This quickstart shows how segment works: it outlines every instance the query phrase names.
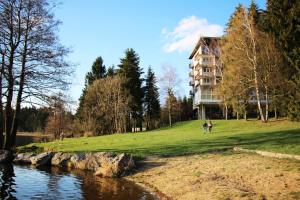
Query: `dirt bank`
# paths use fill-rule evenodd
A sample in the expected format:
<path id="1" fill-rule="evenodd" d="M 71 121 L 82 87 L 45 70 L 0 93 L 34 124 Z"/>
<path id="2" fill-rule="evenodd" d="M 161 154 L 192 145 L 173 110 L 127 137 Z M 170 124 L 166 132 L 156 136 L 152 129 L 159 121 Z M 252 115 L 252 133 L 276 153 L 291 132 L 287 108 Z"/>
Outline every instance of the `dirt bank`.
<path id="1" fill-rule="evenodd" d="M 224 153 L 220 154 L 211 154 L 164 158 L 149 158 L 142 163 L 142 166 L 137 173 L 129 177 L 129 179 L 141 184 L 150 189 L 157 192 L 162 199 L 186 199 L 190 200 L 195 199 L 225 199 L 229 200 L 238 199 L 280 199 L 284 200 L 293 199 L 300 199 L 300 162 L 298 161 L 263 157 L 255 154 L 239 153 Z"/>

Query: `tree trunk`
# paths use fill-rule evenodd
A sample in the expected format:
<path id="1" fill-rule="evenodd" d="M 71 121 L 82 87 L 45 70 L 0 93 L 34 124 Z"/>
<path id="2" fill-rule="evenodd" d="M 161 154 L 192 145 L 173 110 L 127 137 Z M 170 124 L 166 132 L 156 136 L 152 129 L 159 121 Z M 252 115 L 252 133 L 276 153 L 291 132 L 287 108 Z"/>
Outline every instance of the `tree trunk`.
<path id="1" fill-rule="evenodd" d="M 236 115 L 238 121 L 239 119 L 239 112 L 236 112 L 237 117 Z"/>
<path id="2" fill-rule="evenodd" d="M 245 110 L 244 115 L 244 119 L 247 120 L 247 112 Z"/>
<path id="3" fill-rule="evenodd" d="M 262 122 L 266 122 L 265 119 L 262 108 L 261 103 L 260 93 L 260 89 L 258 79 L 259 81 L 257 66 L 258 68 L 257 59 L 257 51 L 255 35 L 253 24 L 249 21 L 248 17 L 248 13 L 244 9 L 244 14 L 246 26 L 249 32 L 249 36 L 251 40 L 251 48 L 252 58 L 250 59 L 253 66 L 254 80 L 254 84 L 256 92 L 257 102 L 259 112 Z M 247 54 L 248 56 L 248 53 Z"/>
<path id="4" fill-rule="evenodd" d="M 171 99 L 169 98 L 171 98 L 169 94 L 168 105 L 169 103 L 168 108 L 169 122 L 169 126 L 172 126 L 172 122 L 171 111 Z"/>
<path id="5" fill-rule="evenodd" d="M 11 106 L 13 97 L 13 87 L 14 83 L 13 76 L 14 55 L 14 51 L 11 51 L 9 59 L 9 65 L 7 66 L 8 70 L 8 90 L 6 103 L 5 112 L 5 119 L 6 117 L 5 124 L 6 133 L 5 142 L 5 149 L 7 150 L 11 150 L 11 135 L 13 115 L 13 111 Z"/>
<path id="6" fill-rule="evenodd" d="M 22 57 L 21 71 L 20 78 L 19 88 L 17 96 L 15 113 L 14 116 L 12 124 L 11 137 L 11 146 L 14 147 L 16 142 L 16 136 L 19 123 L 19 119 L 21 104 L 23 91 L 25 80 L 25 72 L 27 53 L 27 44 L 28 36 L 27 31 L 25 35 L 24 47 Z M 27 28 L 28 30 L 28 27 Z"/>
<path id="7" fill-rule="evenodd" d="M 4 141 L 4 137 L 3 133 L 4 129 L 3 126 L 4 128 L 3 112 L 2 91 L 2 80 L 4 69 L 4 63 L 5 65 L 4 61 L 5 53 L 3 52 L 2 56 L 0 76 L 0 149 L 3 149 Z"/>
<path id="8" fill-rule="evenodd" d="M 269 104 L 268 100 L 269 96 L 268 98 L 268 93 L 266 89 L 266 94 L 265 95 L 266 99 L 266 103 L 265 110 L 266 108 L 265 113 L 265 118 L 266 122 L 268 122 L 269 114 Z"/>
<path id="9" fill-rule="evenodd" d="M 225 106 L 225 120 L 228 120 L 228 107 L 226 103 Z"/>
<path id="10" fill-rule="evenodd" d="M 261 121 L 265 123 L 266 121 L 265 117 L 264 116 L 261 104 L 260 92 L 257 81 L 257 75 L 255 75 L 255 86 L 256 90 L 257 102 L 259 112 L 261 120 Z"/>
<path id="11" fill-rule="evenodd" d="M 275 115 L 275 119 L 277 119 L 278 118 L 277 113 L 277 107 L 274 108 Z"/>
<path id="12" fill-rule="evenodd" d="M 12 102 L 13 98 L 14 82 L 13 71 L 15 56 L 15 52 L 18 47 L 20 42 L 21 32 L 21 24 L 20 14 L 21 10 L 19 8 L 17 12 L 18 23 L 18 27 L 16 31 L 15 32 L 15 28 L 13 25 L 9 27 L 9 52 L 10 50 L 7 69 L 8 74 L 7 75 L 7 84 L 8 82 L 7 89 L 7 94 L 5 110 L 5 132 L 6 134 L 4 148 L 7 150 L 11 150 L 12 146 L 11 141 L 11 136 L 13 117 Z M 10 11 L 10 16 L 9 20 L 10 24 L 14 24 L 14 8 L 12 5 Z M 17 33 L 17 40 L 15 40 L 15 37 Z"/>

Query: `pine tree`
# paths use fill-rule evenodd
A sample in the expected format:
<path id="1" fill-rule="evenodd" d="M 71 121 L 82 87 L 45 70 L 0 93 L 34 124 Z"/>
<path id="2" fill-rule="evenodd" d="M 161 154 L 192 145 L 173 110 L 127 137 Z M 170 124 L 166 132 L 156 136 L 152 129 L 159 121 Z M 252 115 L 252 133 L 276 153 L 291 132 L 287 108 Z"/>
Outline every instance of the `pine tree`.
<path id="1" fill-rule="evenodd" d="M 82 111 L 86 93 L 87 92 L 87 88 L 96 80 L 101 78 L 105 78 L 106 76 L 106 68 L 104 64 L 103 65 L 103 60 L 101 56 L 99 57 L 97 57 L 93 64 L 91 68 L 91 71 L 86 74 L 85 81 L 85 86 L 79 99 L 79 106 L 77 109 L 76 114 L 76 118 L 81 119 L 82 117 Z"/>
<path id="2" fill-rule="evenodd" d="M 85 83 L 86 87 L 90 85 L 96 80 L 100 78 L 104 78 L 106 75 L 106 69 L 104 63 L 103 65 L 103 60 L 101 56 L 97 58 L 96 59 L 93 64 L 92 67 L 91 71 L 86 74 Z"/>
<path id="3" fill-rule="evenodd" d="M 147 129 L 152 129 L 157 127 L 159 119 L 160 119 L 160 108 L 159 95 L 158 88 L 156 85 L 157 81 L 154 73 L 151 68 L 152 67 L 149 67 L 145 81 L 145 85 L 144 89 L 145 95 L 144 100 L 145 116 L 147 127 Z"/>
<path id="4" fill-rule="evenodd" d="M 109 67 L 108 67 L 106 75 L 108 77 L 112 77 L 116 75 L 116 71 L 114 65 L 113 65 Z"/>
<path id="5" fill-rule="evenodd" d="M 143 73 L 142 70 L 139 65 L 140 60 L 138 54 L 131 48 L 130 48 L 125 51 L 125 56 L 120 61 L 118 73 L 125 78 L 124 88 L 128 90 L 130 94 L 131 98 L 130 107 L 131 125 L 134 129 L 134 131 L 136 127 L 141 127 L 142 125 L 143 107 L 142 108 L 144 93 L 142 87 L 142 83 L 143 81 L 141 77 L 142 73 Z"/>
<path id="6" fill-rule="evenodd" d="M 193 101 L 192 97 L 188 98 L 185 95 L 183 99 L 182 98 L 181 107 L 181 120 L 183 121 L 192 120 L 193 118 Z"/>
<path id="7" fill-rule="evenodd" d="M 283 67 L 282 71 L 288 71 L 289 77 L 290 86 L 285 89 L 289 91 L 288 115 L 291 119 L 296 120 L 300 120 L 300 49 L 300 28 L 299 30 L 300 22 L 300 1 L 296 0 L 268 0 L 267 3 L 266 21 L 270 32 L 275 36 L 277 44 L 283 53 L 286 63 Z"/>

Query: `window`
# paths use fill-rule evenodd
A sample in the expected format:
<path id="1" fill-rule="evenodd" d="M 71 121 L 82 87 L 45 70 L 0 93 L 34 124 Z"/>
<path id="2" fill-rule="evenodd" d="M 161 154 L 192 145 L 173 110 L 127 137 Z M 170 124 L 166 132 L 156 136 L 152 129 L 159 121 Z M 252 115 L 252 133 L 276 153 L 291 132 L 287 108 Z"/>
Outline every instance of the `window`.
<path id="1" fill-rule="evenodd" d="M 212 69 L 208 67 L 204 67 L 203 70 L 204 73 L 208 73 L 212 72 Z"/>
<path id="2" fill-rule="evenodd" d="M 202 49 L 202 54 L 208 54 L 209 52 L 209 48 L 206 46 L 205 45 Z"/>
<path id="3" fill-rule="evenodd" d="M 208 78 L 204 78 L 203 81 L 205 83 L 210 83 L 210 79 Z"/>

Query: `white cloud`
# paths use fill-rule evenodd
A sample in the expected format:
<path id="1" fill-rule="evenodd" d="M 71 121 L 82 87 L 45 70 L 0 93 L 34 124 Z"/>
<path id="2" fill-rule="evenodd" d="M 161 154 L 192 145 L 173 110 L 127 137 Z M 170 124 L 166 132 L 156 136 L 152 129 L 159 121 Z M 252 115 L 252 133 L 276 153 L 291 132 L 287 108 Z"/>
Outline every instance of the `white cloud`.
<path id="1" fill-rule="evenodd" d="M 165 43 L 163 48 L 165 52 L 170 53 L 176 51 L 182 52 L 185 51 L 190 50 L 194 47 L 200 36 L 221 36 L 223 32 L 223 28 L 221 25 L 215 24 L 210 24 L 207 20 L 207 19 L 202 18 L 198 18 L 195 16 L 191 16 L 189 17 L 183 18 L 174 29 L 174 30 L 170 32 L 166 27 L 163 28 L 161 32 L 162 34 L 165 38 Z"/>

